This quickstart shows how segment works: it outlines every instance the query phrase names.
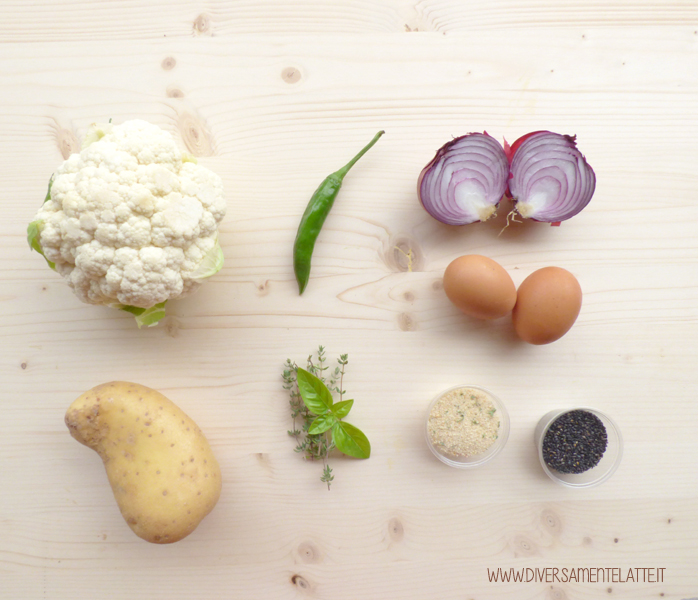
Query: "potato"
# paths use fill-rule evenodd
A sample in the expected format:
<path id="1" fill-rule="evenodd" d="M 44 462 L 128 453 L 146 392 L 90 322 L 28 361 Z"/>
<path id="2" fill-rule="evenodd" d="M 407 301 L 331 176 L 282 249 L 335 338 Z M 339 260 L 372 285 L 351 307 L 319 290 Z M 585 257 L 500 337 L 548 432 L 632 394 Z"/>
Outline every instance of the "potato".
<path id="1" fill-rule="evenodd" d="M 221 471 L 206 439 L 194 421 L 173 403 L 157 391 L 135 383 L 115 381 L 100 385 L 86 392 L 73 402 L 66 414 L 65 420 L 72 437 L 96 451 L 102 459 L 116 500 L 123 517 L 135 534 L 151 543 L 175 543 L 193 532 L 203 518 L 213 509 L 219 498 L 221 489 Z"/>

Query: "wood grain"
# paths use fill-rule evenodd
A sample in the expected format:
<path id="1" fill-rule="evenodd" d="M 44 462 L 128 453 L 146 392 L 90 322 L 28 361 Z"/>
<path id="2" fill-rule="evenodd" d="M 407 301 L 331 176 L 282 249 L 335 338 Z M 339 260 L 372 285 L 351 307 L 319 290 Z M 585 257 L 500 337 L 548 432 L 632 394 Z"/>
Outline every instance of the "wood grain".
<path id="1" fill-rule="evenodd" d="M 443 35 L 475 31 L 534 30 L 546 27 L 614 27 L 624 30 L 662 25 L 695 27 L 698 9 L 690 0 L 663 2 L 659 0 L 568 1 L 556 3 L 530 2 L 507 0 L 461 2 L 457 0 L 385 0 L 378 2 L 359 0 L 294 1 L 290 0 L 211 0 L 206 3 L 120 0 L 88 5 L 79 0 L 31 2 L 30 6 L 20 0 L 5 0 L 0 8 L 0 16 L 7 29 L 3 41 L 10 43 L 36 41 L 95 40 L 97 36 L 101 39 L 143 39 L 229 36 L 239 34 L 289 34 L 362 33 L 377 34 L 429 32 Z"/>
<path id="2" fill-rule="evenodd" d="M 0 599 L 137 598 L 499 599 L 690 598 L 697 595 L 698 447 L 695 436 L 698 339 L 698 149 L 697 6 L 695 2 L 376 1 L 82 2 L 0 3 L 0 183 L 0 379 L 3 383 L 0 438 Z M 194 296 L 174 302 L 161 327 L 138 331 L 129 315 L 82 303 L 25 243 L 25 228 L 44 196 L 49 175 L 80 143 L 91 122 L 139 117 L 157 123 L 224 179 L 229 212 L 220 229 L 226 267 Z M 220 503 L 191 537 L 170 547 L 151 546 L 136 538 L 121 520 L 98 457 L 72 440 L 63 423 L 64 410 L 86 389 L 112 379 L 132 380 L 158 389 L 184 409 L 203 428 L 221 464 L 225 485 Z M 464 228 L 447 228 L 427 217 L 415 195 L 416 175 L 452 135 L 485 130 L 501 141 L 543 128 L 576 135 L 599 180 L 589 208 L 557 229 L 534 223 L 506 225 L 505 210 L 494 220 Z M 507 318 L 488 324 L 464 318 L 444 297 L 440 278 L 451 259 L 466 253 L 483 253 L 502 263 L 517 284 L 536 268 L 554 264 L 572 270 L 584 289 L 583 311 L 571 333 L 550 346 L 534 347 L 517 342 Z M 286 357 L 301 362 L 322 342 L 332 357 L 349 352 L 346 388 L 356 401 L 349 420 L 367 432 L 374 451 L 368 462 L 336 458 L 331 492 L 319 482 L 320 467 L 295 455 L 280 372 Z M 607 484 L 588 490 L 565 490 L 545 478 L 531 440 L 537 420 L 550 409 L 573 405 L 595 405 L 619 421 L 625 444 L 622 466 Z M 491 388 L 504 400 L 513 426 L 506 449 L 491 465 L 473 472 L 456 472 L 430 457 L 423 435 L 426 406 L 435 393 L 465 381 Z M 380 128 L 388 132 L 350 173 L 316 246 L 309 289 L 299 298 L 289 256 L 300 214 L 320 180 L 351 158 Z M 487 568 L 653 567 L 667 568 L 663 583 L 491 583 Z"/>

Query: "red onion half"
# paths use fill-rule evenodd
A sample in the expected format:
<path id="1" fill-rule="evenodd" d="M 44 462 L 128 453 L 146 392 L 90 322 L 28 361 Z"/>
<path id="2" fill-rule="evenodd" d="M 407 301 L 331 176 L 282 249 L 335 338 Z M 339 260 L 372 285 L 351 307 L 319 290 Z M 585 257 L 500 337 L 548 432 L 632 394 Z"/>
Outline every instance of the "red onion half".
<path id="1" fill-rule="evenodd" d="M 514 209 L 524 218 L 557 224 L 578 214 L 590 201 L 595 189 L 596 178 L 593 170 L 576 147 L 575 136 L 563 135 L 546 131 L 536 131 L 521 137 L 507 150 L 510 161 L 510 177 L 507 195 L 511 197 L 515 204 Z"/>
<path id="2" fill-rule="evenodd" d="M 509 169 L 507 157 L 501 145 L 486 133 L 471 133 L 452 140 L 439 149 L 434 158 L 421 172 L 418 182 L 418 193 L 420 201 L 430 215 L 441 222 L 452 225 L 462 225 L 485 220 L 493 215 L 507 187 L 507 180 Z"/>

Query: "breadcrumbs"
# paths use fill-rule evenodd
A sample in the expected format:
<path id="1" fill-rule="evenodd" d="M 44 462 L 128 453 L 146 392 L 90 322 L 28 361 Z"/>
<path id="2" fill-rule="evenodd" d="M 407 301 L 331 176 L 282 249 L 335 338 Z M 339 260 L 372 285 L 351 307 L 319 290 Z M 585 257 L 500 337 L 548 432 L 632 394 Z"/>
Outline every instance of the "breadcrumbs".
<path id="1" fill-rule="evenodd" d="M 443 452 L 456 457 L 467 457 L 481 454 L 494 444 L 498 436 L 500 424 L 499 415 L 488 394 L 478 389 L 465 387 L 453 390 L 436 401 L 430 412 L 428 420 L 428 432 L 431 440 L 435 447 Z"/>

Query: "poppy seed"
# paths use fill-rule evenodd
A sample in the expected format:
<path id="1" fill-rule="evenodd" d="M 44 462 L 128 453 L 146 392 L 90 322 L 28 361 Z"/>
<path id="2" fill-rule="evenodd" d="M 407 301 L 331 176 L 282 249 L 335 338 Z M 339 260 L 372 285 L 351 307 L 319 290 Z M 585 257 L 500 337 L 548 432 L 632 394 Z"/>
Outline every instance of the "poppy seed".
<path id="1" fill-rule="evenodd" d="M 548 467 L 561 473 L 572 474 L 579 474 L 594 468 L 600 461 L 606 450 L 608 441 L 607 432 L 603 422 L 594 414 L 585 410 L 573 410 L 558 417 L 549 427 L 544 437 L 543 444 L 543 458 Z"/>

